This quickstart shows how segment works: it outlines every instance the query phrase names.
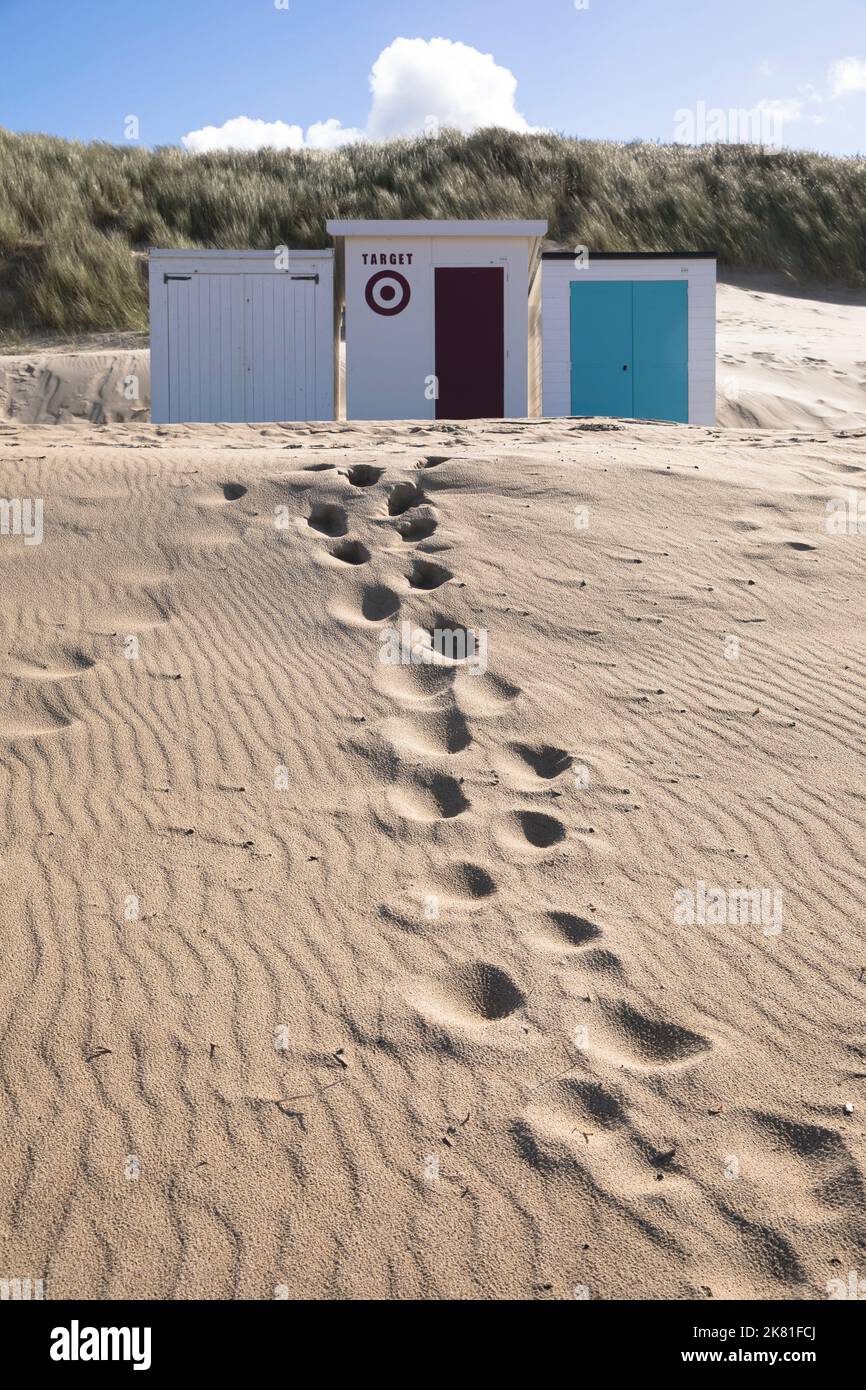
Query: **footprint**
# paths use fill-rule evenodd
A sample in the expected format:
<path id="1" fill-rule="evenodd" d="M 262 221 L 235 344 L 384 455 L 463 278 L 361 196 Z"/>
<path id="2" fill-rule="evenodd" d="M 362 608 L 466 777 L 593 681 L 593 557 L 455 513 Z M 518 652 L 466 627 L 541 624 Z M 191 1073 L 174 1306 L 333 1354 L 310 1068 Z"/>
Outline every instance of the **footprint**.
<path id="1" fill-rule="evenodd" d="M 379 482 L 385 470 L 381 467 L 359 464 L 349 468 L 346 475 L 353 486 L 361 488 L 371 487 Z"/>
<path id="2" fill-rule="evenodd" d="M 510 975 L 498 966 L 481 960 L 457 968 L 449 972 L 440 983 L 430 989 L 428 996 L 422 1003 L 422 1010 L 447 1023 L 462 1026 L 476 1026 L 504 1020 L 524 1005 L 525 997 Z"/>
<path id="3" fill-rule="evenodd" d="M 551 1128 L 557 1129 L 566 1136 L 598 1128 L 615 1129 L 627 1124 L 628 1118 L 625 1102 L 613 1090 L 595 1081 L 565 1076 L 543 1090 L 543 1102 L 532 1106 L 532 1112 L 539 1116 L 543 1114 Z"/>
<path id="4" fill-rule="evenodd" d="M 616 1092 L 595 1081 L 565 1076 L 535 1092 L 523 1115 L 511 1124 L 511 1136 L 522 1159 L 531 1167 L 542 1173 L 568 1172 L 583 1173 L 601 1165 L 600 1181 L 606 1187 L 605 1175 L 612 1170 L 611 1155 L 617 1153 L 618 1131 L 630 1129 L 631 1124 L 624 1102 Z"/>
<path id="5" fill-rule="evenodd" d="M 546 849 L 562 842 L 566 836 L 566 828 L 559 819 L 551 815 L 531 810 L 517 810 L 512 815 L 505 838 L 512 847 L 525 849 L 527 845 L 537 849 Z"/>
<path id="6" fill-rule="evenodd" d="M 418 510 L 411 516 L 405 516 L 396 520 L 396 529 L 404 542 L 413 543 L 426 539 L 433 535 L 437 528 L 438 522 L 432 511 L 424 508 Z"/>
<path id="7" fill-rule="evenodd" d="M 564 946 L 581 947 L 601 937 L 603 933 L 600 927 L 589 919 L 565 911 L 551 910 L 546 913 L 546 926 L 541 939 L 554 948 L 560 951 Z"/>
<path id="8" fill-rule="evenodd" d="M 594 948 L 585 952 L 581 957 L 581 968 L 619 980 L 625 980 L 625 971 L 621 959 L 613 952 L 604 948 Z"/>
<path id="9" fill-rule="evenodd" d="M 388 801 L 397 814 L 406 819 L 426 823 L 455 818 L 468 810 L 470 805 L 459 781 L 445 774 L 436 774 L 426 782 L 420 781 L 409 787 L 393 787 L 388 790 Z"/>
<path id="10" fill-rule="evenodd" d="M 572 1079 L 565 1079 L 558 1083 L 554 1094 L 569 1113 L 606 1128 L 618 1127 L 626 1122 L 627 1114 L 623 1101 L 611 1090 L 597 1082 Z"/>
<path id="11" fill-rule="evenodd" d="M 362 616 L 369 622 L 376 623 L 395 616 L 400 610 L 400 597 L 395 591 L 382 584 L 374 584 L 367 587 L 362 594 L 361 607 Z"/>
<path id="12" fill-rule="evenodd" d="M 574 1152 L 573 1136 L 558 1134 L 550 1136 L 547 1124 L 532 1116 L 512 1121 L 510 1129 L 511 1137 L 521 1160 L 537 1174 L 552 1177 L 559 1170 L 577 1169 L 579 1165 Z"/>
<path id="13" fill-rule="evenodd" d="M 490 874 L 481 866 L 469 862 L 450 864 L 441 878 L 445 896 L 457 900 L 465 900 L 473 902 L 485 899 L 494 895 L 496 891 L 496 884 Z"/>
<path id="14" fill-rule="evenodd" d="M 383 665 L 407 664 L 412 666 L 431 665 L 438 667 L 456 668 L 481 659 L 481 654 L 476 655 L 475 640 L 472 631 L 456 627 L 439 628 L 418 626 L 408 621 L 399 633 L 394 634 L 393 640 L 380 656 Z"/>
<path id="15" fill-rule="evenodd" d="M 794 1121 L 768 1112 L 754 1112 L 753 1117 L 759 1128 L 781 1143 L 799 1158 L 840 1160 L 848 1158 L 848 1150 L 840 1135 L 826 1127 Z"/>
<path id="16" fill-rule="evenodd" d="M 222 487 L 223 496 L 226 501 L 235 501 L 239 500 L 246 495 L 248 491 L 247 487 L 238 483 L 224 483 Z"/>
<path id="17" fill-rule="evenodd" d="M 334 503 L 318 502 L 313 505 L 307 523 L 309 527 L 327 536 L 338 537 L 346 535 L 348 529 L 346 512 L 342 507 Z"/>
<path id="18" fill-rule="evenodd" d="M 411 587 L 421 590 L 429 591 L 437 589 L 454 577 L 452 572 L 445 567 L 416 556 L 411 573 L 408 578 Z"/>
<path id="19" fill-rule="evenodd" d="M 454 680 L 454 668 L 424 662 L 418 665 L 381 663 L 376 678 L 376 685 L 391 698 L 402 703 L 412 705 L 443 706 L 443 702 L 451 699 Z"/>
<path id="20" fill-rule="evenodd" d="M 613 1028 L 615 1035 L 638 1064 L 672 1066 L 690 1061 L 712 1049 L 710 1041 L 705 1037 L 663 1018 L 648 1016 L 623 1001 L 601 1001 L 604 1012 Z"/>
<path id="21" fill-rule="evenodd" d="M 485 717 L 496 716 L 516 701 L 521 694 L 521 689 L 496 675 L 476 669 L 472 671 L 458 672 L 455 682 L 455 689 L 460 707 L 468 716 Z"/>
<path id="22" fill-rule="evenodd" d="M 461 753 L 471 745 L 472 739 L 468 725 L 459 710 L 452 709 L 441 711 L 432 711 L 424 716 L 389 721 L 384 728 L 394 745 L 399 751 L 427 756 L 452 755 Z"/>
<path id="23" fill-rule="evenodd" d="M 418 630 L 434 662 L 458 665 L 468 662 L 480 662 L 483 657 L 483 650 L 474 629 L 466 627 L 440 614 L 431 619 L 430 628 L 422 628 Z"/>
<path id="24" fill-rule="evenodd" d="M 330 554 L 340 561 L 353 566 L 358 566 L 368 563 L 371 558 L 371 553 L 362 543 L 356 540 L 345 540 L 332 547 Z"/>
<path id="25" fill-rule="evenodd" d="M 401 605 L 400 595 L 384 584 L 371 584 L 362 591 L 359 608 L 339 601 L 329 606 L 329 613 L 338 621 L 349 626 L 364 626 L 381 623 L 397 615 Z"/>
<path id="26" fill-rule="evenodd" d="M 746 1249 L 750 1265 L 770 1278 L 787 1286 L 806 1282 L 806 1272 L 793 1245 L 786 1235 L 764 1222 L 750 1220 L 746 1216 L 723 1203 L 718 1203 L 718 1209 L 722 1215 L 738 1233 Z"/>
<path id="27" fill-rule="evenodd" d="M 748 1147 L 758 1148 L 758 1160 L 766 1178 L 784 1181 L 793 1161 L 798 1170 L 802 1196 L 806 1192 L 823 1206 L 837 1212 L 848 1207 L 862 1213 L 866 1200 L 866 1186 L 860 1167 L 841 1135 L 823 1125 L 815 1125 L 765 1111 L 751 1111 L 752 1126 L 758 1131 L 758 1145 L 752 1144 Z M 760 1147 L 768 1144 L 769 1152 L 760 1156 Z"/>
<path id="28" fill-rule="evenodd" d="M 438 881 L 406 883 L 380 910 L 382 916 L 413 933 L 435 931 L 438 924 L 458 914 L 469 914 L 481 910 L 496 893 L 496 885 L 490 874 L 479 865 L 470 863 L 449 863 L 442 871 Z"/>
<path id="29" fill-rule="evenodd" d="M 573 766 L 573 757 L 564 750 L 548 745 L 533 746 L 518 744 L 513 746 L 513 750 L 524 763 L 529 766 L 538 778 L 551 781 Z"/>
<path id="30" fill-rule="evenodd" d="M 388 499 L 388 515 L 395 517 L 403 515 L 406 511 L 424 504 L 427 500 L 421 488 L 412 482 L 398 482 L 391 489 Z"/>

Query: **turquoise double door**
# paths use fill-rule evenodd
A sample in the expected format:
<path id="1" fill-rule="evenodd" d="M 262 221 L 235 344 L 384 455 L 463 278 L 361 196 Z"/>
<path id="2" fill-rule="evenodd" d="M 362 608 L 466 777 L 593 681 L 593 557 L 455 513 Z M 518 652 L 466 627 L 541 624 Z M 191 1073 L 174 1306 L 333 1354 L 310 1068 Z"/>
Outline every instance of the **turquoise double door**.
<path id="1" fill-rule="evenodd" d="M 571 414 L 593 415 L 688 422 L 688 287 L 686 281 L 585 281 L 570 281 Z"/>

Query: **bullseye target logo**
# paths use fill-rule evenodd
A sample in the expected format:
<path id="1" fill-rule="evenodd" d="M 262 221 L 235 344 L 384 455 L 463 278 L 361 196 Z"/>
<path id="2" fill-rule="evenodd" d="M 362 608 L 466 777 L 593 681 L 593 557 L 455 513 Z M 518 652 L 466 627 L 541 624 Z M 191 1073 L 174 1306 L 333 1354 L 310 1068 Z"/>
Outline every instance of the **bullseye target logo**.
<path id="1" fill-rule="evenodd" d="M 400 313 L 408 306 L 411 296 L 411 289 L 408 280 L 399 272 L 384 270 L 373 275 L 367 283 L 365 292 L 366 302 L 373 311 L 384 316 L 392 316 Z"/>

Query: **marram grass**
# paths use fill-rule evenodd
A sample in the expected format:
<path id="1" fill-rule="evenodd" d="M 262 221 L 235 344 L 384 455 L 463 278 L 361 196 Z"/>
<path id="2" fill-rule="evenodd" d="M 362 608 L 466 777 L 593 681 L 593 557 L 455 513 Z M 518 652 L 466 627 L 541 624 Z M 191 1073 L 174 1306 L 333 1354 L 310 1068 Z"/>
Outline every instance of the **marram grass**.
<path id="1" fill-rule="evenodd" d="M 246 248 L 324 246 L 326 218 L 548 218 L 551 242 L 609 250 L 716 249 L 723 266 L 784 272 L 795 281 L 836 280 L 858 288 L 866 285 L 866 160 L 734 145 L 677 146 L 573 140 L 550 134 L 522 135 L 490 128 L 466 137 L 449 131 L 435 138 L 362 144 L 331 152 L 261 152 L 190 155 L 176 148 L 155 149 L 72 143 L 55 137 L 0 132 L 0 329 L 11 332 L 146 329 L 147 305 L 144 252 L 148 246 Z"/>

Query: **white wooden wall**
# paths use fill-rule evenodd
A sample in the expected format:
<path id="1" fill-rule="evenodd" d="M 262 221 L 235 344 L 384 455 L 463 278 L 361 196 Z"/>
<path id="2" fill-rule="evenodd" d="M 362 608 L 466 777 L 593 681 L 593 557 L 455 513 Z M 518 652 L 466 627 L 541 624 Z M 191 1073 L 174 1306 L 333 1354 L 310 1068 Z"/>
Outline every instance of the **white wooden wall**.
<path id="1" fill-rule="evenodd" d="M 442 266 L 502 266 L 505 272 L 505 417 L 526 418 L 528 410 L 529 347 L 528 282 L 531 238 L 514 236 L 489 237 L 452 235 L 391 237 L 367 234 L 345 237 L 346 369 L 346 414 L 349 419 L 434 419 L 435 399 L 425 396 L 425 386 L 435 367 L 434 270 Z M 382 316 L 371 311 L 365 301 L 365 289 L 370 276 L 389 265 L 369 264 L 372 254 L 398 258 L 393 266 L 411 285 L 411 298 L 406 310 L 395 316 Z"/>
<path id="2" fill-rule="evenodd" d="M 334 349 L 334 252 L 290 251 L 288 269 L 276 269 L 275 252 L 157 251 L 150 252 L 149 273 L 152 400 L 151 419 L 156 422 L 201 421 L 252 421 L 333 419 L 335 414 Z M 303 277 L 319 275 L 319 283 Z"/>
<path id="3" fill-rule="evenodd" d="M 570 281 L 687 280 L 689 359 L 688 376 L 689 424 L 715 424 L 716 261 L 708 258 L 653 258 L 607 260 L 590 256 L 589 265 L 579 270 L 571 259 L 542 259 L 542 412 L 545 417 L 571 415 L 570 362 Z"/>

